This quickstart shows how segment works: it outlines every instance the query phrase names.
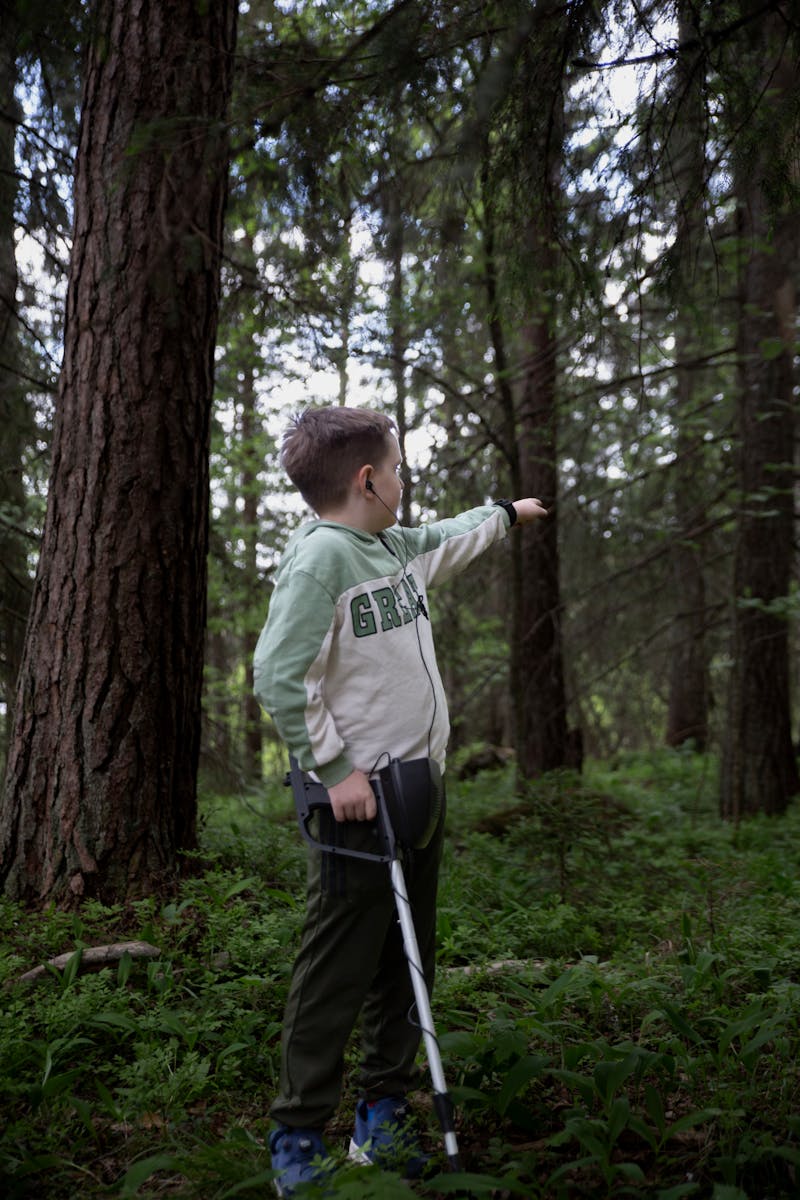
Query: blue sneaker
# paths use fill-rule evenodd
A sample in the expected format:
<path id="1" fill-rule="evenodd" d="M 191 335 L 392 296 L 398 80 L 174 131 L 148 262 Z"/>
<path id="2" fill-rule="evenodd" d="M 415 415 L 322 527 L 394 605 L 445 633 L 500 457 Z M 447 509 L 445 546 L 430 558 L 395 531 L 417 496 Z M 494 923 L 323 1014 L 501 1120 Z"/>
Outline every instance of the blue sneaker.
<path id="1" fill-rule="evenodd" d="M 398 1096 L 389 1096 L 372 1102 L 362 1099 L 356 1104 L 355 1131 L 350 1143 L 348 1158 L 354 1161 L 399 1171 L 406 1179 L 418 1179 L 428 1166 L 429 1156 L 421 1149 L 406 1098 Z"/>
<path id="2" fill-rule="evenodd" d="M 278 1173 L 273 1183 L 279 1197 L 291 1197 L 300 1183 L 307 1182 L 324 1183 L 332 1172 L 333 1167 L 320 1131 L 315 1129 L 289 1127 L 282 1124 L 272 1131 L 269 1138 L 272 1168 Z"/>

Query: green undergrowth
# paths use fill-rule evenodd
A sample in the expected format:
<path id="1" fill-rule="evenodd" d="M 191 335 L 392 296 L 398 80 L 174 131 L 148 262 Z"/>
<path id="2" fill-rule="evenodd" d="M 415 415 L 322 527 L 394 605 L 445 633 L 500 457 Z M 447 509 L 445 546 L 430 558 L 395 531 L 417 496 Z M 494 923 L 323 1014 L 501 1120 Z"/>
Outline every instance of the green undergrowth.
<path id="1" fill-rule="evenodd" d="M 456 1109 L 463 1173 L 447 1172 L 427 1086 L 414 1097 L 426 1140 L 438 1161 L 438 1175 L 413 1187 L 391 1174 L 340 1167 L 334 1193 L 345 1200 L 451 1196 L 552 1198 L 636 1196 L 769 1200 L 800 1195 L 800 806 L 779 819 L 753 818 L 734 828 L 717 818 L 715 763 L 700 756 L 666 752 L 589 765 L 583 776 L 554 773 L 518 796 L 511 770 L 449 785 L 448 837 L 441 882 L 438 934 L 439 966 L 433 1011 Z M 7 1197 L 263 1197 L 272 1194 L 265 1138 L 278 1069 L 282 1009 L 302 917 L 304 849 L 289 811 L 289 797 L 277 780 L 257 795 L 204 797 L 201 852 L 176 898 L 111 909 L 87 902 L 79 913 L 26 913 L 3 902 L 0 974 L 0 1194 Z M 85 948 L 138 939 L 158 949 L 157 959 L 130 957 L 96 971 L 83 970 Z M 353 1098 L 349 1075 L 340 1111 L 328 1132 L 337 1157 L 349 1138 Z M 21 983 L 22 973 L 63 952 L 72 957 L 37 983 Z"/>

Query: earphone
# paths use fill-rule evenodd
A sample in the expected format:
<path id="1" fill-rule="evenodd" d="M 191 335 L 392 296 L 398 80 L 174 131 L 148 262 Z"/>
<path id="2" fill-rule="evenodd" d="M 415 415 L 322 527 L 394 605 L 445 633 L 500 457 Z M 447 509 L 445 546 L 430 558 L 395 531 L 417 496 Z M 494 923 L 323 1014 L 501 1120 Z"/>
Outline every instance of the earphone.
<path id="1" fill-rule="evenodd" d="M 367 479 L 365 485 L 366 490 L 373 493 L 377 496 L 371 479 Z"/>

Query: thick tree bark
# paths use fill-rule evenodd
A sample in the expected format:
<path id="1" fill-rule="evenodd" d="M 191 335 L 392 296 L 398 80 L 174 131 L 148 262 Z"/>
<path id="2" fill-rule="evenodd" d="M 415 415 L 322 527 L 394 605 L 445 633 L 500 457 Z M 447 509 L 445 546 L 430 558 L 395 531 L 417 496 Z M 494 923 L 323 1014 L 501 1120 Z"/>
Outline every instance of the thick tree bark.
<path id="1" fill-rule="evenodd" d="M 759 123 L 752 136 L 750 160 L 742 164 L 737 177 L 741 271 L 739 337 L 740 506 L 735 563 L 731 685 L 722 770 L 721 816 L 733 820 L 752 812 L 781 813 L 800 788 L 791 737 L 791 723 L 788 622 L 780 603 L 788 594 L 793 568 L 794 448 L 797 400 L 795 395 L 796 277 L 800 239 L 800 210 L 774 189 L 779 148 L 793 143 L 787 132 L 799 84 L 798 65 L 785 43 L 783 22 L 771 16 L 758 25 L 764 43 L 754 48 L 763 80 L 751 94 L 763 95 Z M 773 186 L 769 195 L 764 184 L 772 178 Z"/>
<path id="2" fill-rule="evenodd" d="M 180 851 L 194 846 L 208 535 L 208 449 L 227 156 L 225 124 L 231 88 L 236 16 L 236 1 L 163 0 L 159 5 L 98 0 L 88 57 L 74 191 L 75 224 L 48 508 L 17 697 L 17 711 L 0 822 L 1 876 L 6 895 L 31 903 L 93 895 L 109 901 L 150 892 L 172 881 Z"/>

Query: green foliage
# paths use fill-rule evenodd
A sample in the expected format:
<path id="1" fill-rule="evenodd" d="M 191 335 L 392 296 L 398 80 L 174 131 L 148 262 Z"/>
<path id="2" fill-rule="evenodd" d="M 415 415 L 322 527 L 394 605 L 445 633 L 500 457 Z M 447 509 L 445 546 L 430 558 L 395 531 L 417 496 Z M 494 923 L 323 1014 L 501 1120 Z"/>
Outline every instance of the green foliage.
<path id="1" fill-rule="evenodd" d="M 796 936 L 800 899 L 795 867 L 800 846 L 800 814 L 745 820 L 736 832 L 716 820 L 714 763 L 686 753 L 664 752 L 590 767 L 583 779 L 563 774 L 542 780 L 520 805 L 510 771 L 451 786 L 448 846 L 442 876 L 435 1017 L 458 1117 L 464 1174 L 441 1173 L 414 1188 L 391 1174 L 340 1167 L 335 1192 L 346 1200 L 461 1194 L 552 1198 L 608 1195 L 790 1197 L 800 1165 L 800 955 Z M 115 1196 L 253 1197 L 268 1194 L 271 1176 L 264 1140 L 278 1067 L 282 1009 L 302 917 L 303 851 L 282 787 L 260 796 L 207 796 L 201 854 L 175 899 L 112 909 L 91 902 L 78 914 L 0 907 L 0 1092 L 2 1099 L 0 1182 L 8 1197 Z M 86 946 L 135 938 L 155 944 L 161 957 L 145 962 L 129 957 L 93 975 L 82 968 Z M 67 966 L 34 986 L 17 982 L 23 970 L 71 950 Z M 341 1111 L 328 1132 L 335 1155 L 348 1137 L 352 1096 L 348 1081 Z M 424 1089 L 417 1097 L 426 1139 L 438 1157 L 441 1138 Z"/>

